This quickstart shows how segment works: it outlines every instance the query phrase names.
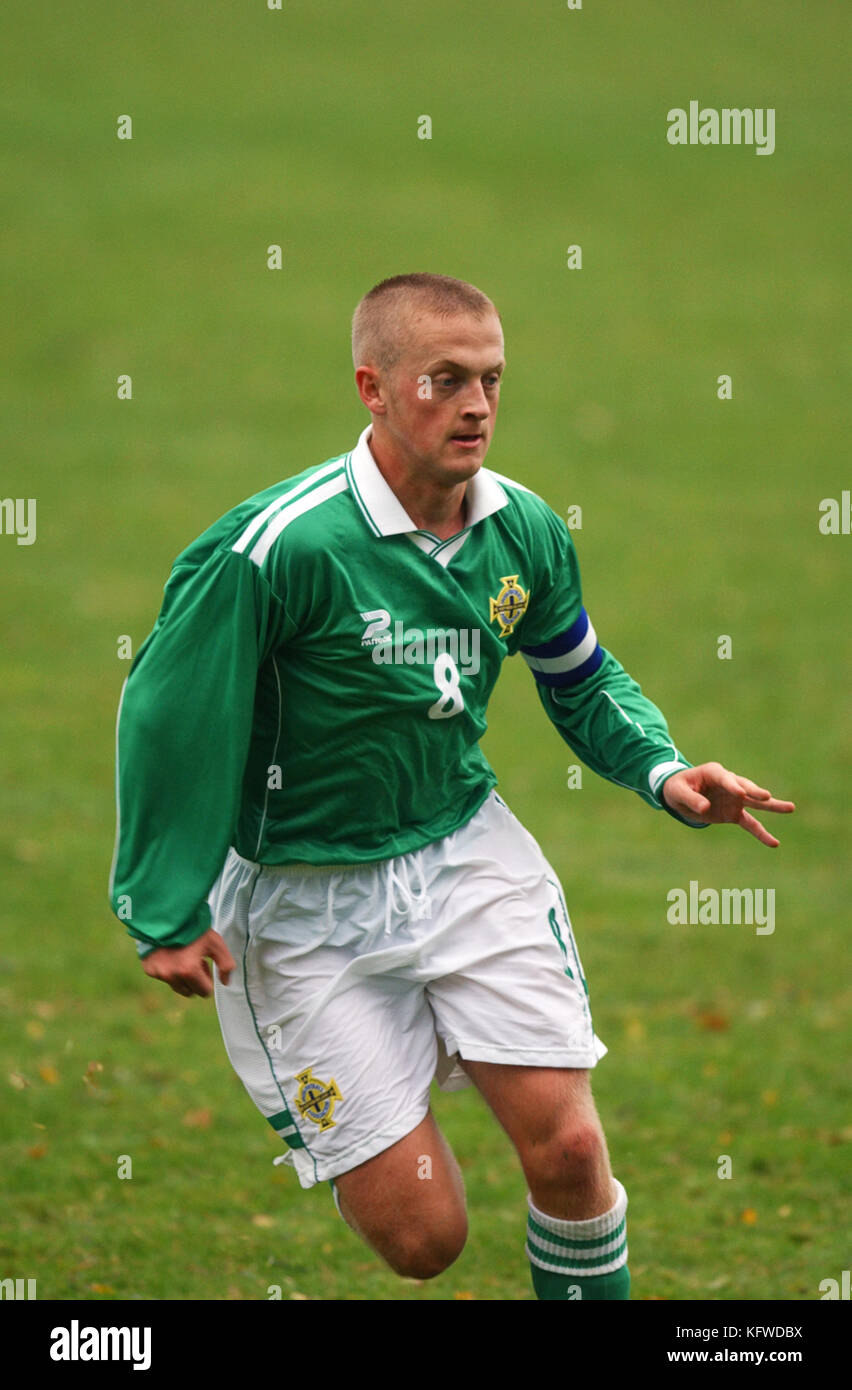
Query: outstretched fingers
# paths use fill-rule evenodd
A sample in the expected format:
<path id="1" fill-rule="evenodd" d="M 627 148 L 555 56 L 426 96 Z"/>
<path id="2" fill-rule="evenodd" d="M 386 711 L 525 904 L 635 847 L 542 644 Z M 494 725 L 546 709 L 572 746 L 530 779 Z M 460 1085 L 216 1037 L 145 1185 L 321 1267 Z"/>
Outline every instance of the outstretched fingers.
<path id="1" fill-rule="evenodd" d="M 745 810 L 743 810 L 739 819 L 738 824 L 765 845 L 773 848 L 778 847 L 780 842 L 758 821 Z"/>
<path id="2" fill-rule="evenodd" d="M 742 796 L 747 804 L 758 807 L 762 810 L 785 814 L 789 814 L 795 810 L 795 803 L 778 799 L 772 796 L 769 790 L 758 786 L 749 779 L 735 774 L 730 774 L 739 785 L 738 789 L 735 794 Z"/>

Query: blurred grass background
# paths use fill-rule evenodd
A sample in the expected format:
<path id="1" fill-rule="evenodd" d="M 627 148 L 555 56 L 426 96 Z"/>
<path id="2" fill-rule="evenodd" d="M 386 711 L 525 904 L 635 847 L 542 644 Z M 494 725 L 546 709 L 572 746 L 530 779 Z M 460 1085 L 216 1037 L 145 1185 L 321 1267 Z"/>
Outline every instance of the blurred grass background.
<path id="1" fill-rule="evenodd" d="M 435 1098 L 468 1182 L 472 1237 L 458 1264 L 431 1284 L 397 1281 L 340 1223 L 326 1186 L 307 1193 L 271 1162 L 279 1146 L 230 1072 L 211 1003 L 187 1002 L 146 980 L 105 896 L 113 840 L 113 720 L 127 664 L 116 657 L 122 633 L 138 647 L 153 625 L 172 558 L 242 497 L 351 446 L 366 421 L 352 382 L 347 328 L 356 300 L 383 276 L 421 268 L 468 278 L 494 298 L 504 319 L 509 363 L 489 465 L 541 491 L 558 511 L 583 506 L 578 542 L 586 602 L 600 637 L 667 714 L 676 743 L 694 763 L 715 758 L 798 803 L 774 853 L 733 828 L 694 834 L 585 771 L 582 791 L 565 787 L 572 756 L 542 715 L 527 670 L 506 664 L 485 745 L 507 799 L 561 874 L 591 989 L 597 1031 L 611 1048 L 594 1081 L 616 1173 L 627 1186 L 635 1298 L 810 1299 L 848 1263 L 841 1203 L 852 1131 L 845 1085 L 848 1062 L 849 538 L 819 533 L 819 502 L 850 486 L 846 444 L 848 265 L 843 142 L 848 21 L 832 0 L 699 6 L 526 3 L 375 4 L 192 0 L 151 8 L 83 0 L 71 10 L 6 1 L 2 24 L 2 496 L 37 498 L 37 543 L 0 536 L 2 804 L 0 808 L 0 1111 L 3 1188 L 0 1277 L 37 1277 L 39 1298 L 258 1299 L 277 1283 L 287 1299 L 529 1299 L 523 1244 L 525 1187 L 507 1141 L 472 1093 Z M 689 104 L 776 109 L 776 151 L 667 145 L 666 112 Z M 666 894 L 695 878 L 704 886 L 776 888 L 776 931 L 668 924 Z M 118 1154 L 133 1156 L 133 1181 L 116 1179 Z M 116 399 L 118 374 L 132 375 L 133 401 Z M 269 244 L 283 245 L 283 270 L 266 269 Z M 732 375 L 733 400 L 716 399 L 719 374 Z M 565 268 L 570 244 L 582 245 L 583 270 Z M 121 114 L 133 117 L 133 141 L 115 138 Z M 717 660 L 718 635 L 732 636 L 733 660 Z M 733 1180 L 716 1178 L 719 1154 L 733 1158 Z M 416 138 L 420 115 L 432 117 L 432 140 Z"/>

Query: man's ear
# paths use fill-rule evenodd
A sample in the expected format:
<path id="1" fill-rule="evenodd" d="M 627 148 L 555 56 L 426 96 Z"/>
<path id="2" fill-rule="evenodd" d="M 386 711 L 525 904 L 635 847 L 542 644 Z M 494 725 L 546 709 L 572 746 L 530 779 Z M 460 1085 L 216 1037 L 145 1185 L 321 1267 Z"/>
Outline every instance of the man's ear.
<path id="1" fill-rule="evenodd" d="M 375 367 L 362 365 L 357 368 L 355 374 L 355 380 L 359 395 L 363 403 L 372 414 L 383 414 L 387 412 L 386 393 L 379 370 Z"/>

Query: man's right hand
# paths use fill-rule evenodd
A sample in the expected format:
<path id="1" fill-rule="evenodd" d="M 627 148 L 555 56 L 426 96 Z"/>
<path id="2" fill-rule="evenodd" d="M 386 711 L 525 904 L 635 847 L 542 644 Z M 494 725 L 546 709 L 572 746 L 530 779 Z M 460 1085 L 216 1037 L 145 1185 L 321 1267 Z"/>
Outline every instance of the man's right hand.
<path id="1" fill-rule="evenodd" d="M 205 957 L 211 958 L 217 967 L 222 985 L 228 984 L 231 971 L 235 968 L 235 962 L 222 937 L 211 927 L 200 937 L 183 947 L 160 947 L 151 952 L 142 962 L 145 973 L 168 984 L 178 994 L 188 997 L 196 994 L 207 998 L 213 991 L 212 973 Z"/>

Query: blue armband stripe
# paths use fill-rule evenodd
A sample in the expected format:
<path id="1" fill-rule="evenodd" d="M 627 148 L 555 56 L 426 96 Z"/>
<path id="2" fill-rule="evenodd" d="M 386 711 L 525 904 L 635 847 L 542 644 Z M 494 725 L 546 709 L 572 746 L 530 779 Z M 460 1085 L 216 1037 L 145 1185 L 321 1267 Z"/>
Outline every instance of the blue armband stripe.
<path id="1" fill-rule="evenodd" d="M 524 656 L 547 659 L 565 655 L 580 644 L 586 636 L 590 623 L 586 610 L 581 608 L 580 614 L 573 624 L 564 632 L 552 640 L 536 646 L 522 646 L 521 651 Z"/>
<path id="2" fill-rule="evenodd" d="M 595 631 L 585 609 L 581 609 L 580 615 L 564 633 L 546 643 L 531 647 L 522 647 L 521 652 L 538 683 L 552 687 L 564 687 L 576 684 L 584 680 L 600 666 L 603 660 L 603 650 L 598 644 Z"/>
<path id="3" fill-rule="evenodd" d="M 603 649 L 597 644 L 592 654 L 586 661 L 570 670 L 562 672 L 553 672 L 543 671 L 533 668 L 533 675 L 538 683 L 551 687 L 558 687 L 562 688 L 580 683 L 600 667 L 603 660 Z"/>

